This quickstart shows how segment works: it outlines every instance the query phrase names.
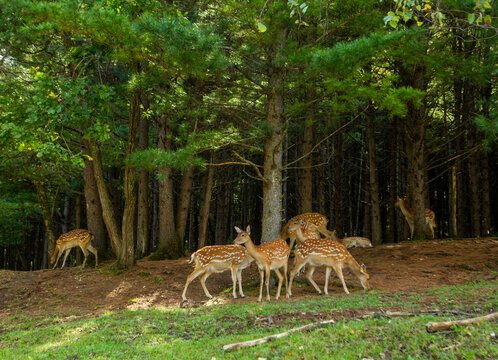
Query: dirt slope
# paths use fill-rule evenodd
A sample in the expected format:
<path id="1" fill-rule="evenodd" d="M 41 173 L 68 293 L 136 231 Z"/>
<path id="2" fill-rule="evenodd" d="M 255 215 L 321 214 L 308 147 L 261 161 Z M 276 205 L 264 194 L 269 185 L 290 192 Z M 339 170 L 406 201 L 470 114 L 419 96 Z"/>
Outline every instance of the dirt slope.
<path id="1" fill-rule="evenodd" d="M 82 316 L 91 316 L 113 310 L 124 309 L 180 306 L 184 282 L 194 266 L 185 258 L 180 260 L 142 261 L 129 271 L 121 274 L 108 270 L 110 263 L 102 264 L 98 269 L 87 268 L 82 271 L 77 268 L 28 272 L 0 271 L 0 319 L 21 312 L 35 315 Z M 371 284 L 374 289 L 391 292 L 416 290 L 458 284 L 477 279 L 491 280 L 497 277 L 491 273 L 498 270 L 498 239 L 485 238 L 448 241 L 407 242 L 383 245 L 370 249 L 351 249 L 351 253 L 358 261 L 366 264 L 371 277 Z M 211 293 L 224 301 L 256 301 L 256 289 L 245 289 L 247 297 L 243 300 L 230 300 L 231 291 L 220 293 L 231 285 L 230 272 L 212 275 L 206 283 Z M 189 304 L 202 305 L 207 300 L 197 279 L 188 288 Z M 293 287 L 294 297 L 314 295 L 316 291 L 310 286 Z M 359 281 L 348 274 L 345 279 L 351 292 L 362 291 Z M 328 288 L 331 296 L 343 293 L 342 286 L 334 279 Z M 323 287 L 324 271 L 317 270 L 314 277 L 319 286 Z M 243 276 L 246 280 L 257 272 L 254 265 L 244 271 Z"/>

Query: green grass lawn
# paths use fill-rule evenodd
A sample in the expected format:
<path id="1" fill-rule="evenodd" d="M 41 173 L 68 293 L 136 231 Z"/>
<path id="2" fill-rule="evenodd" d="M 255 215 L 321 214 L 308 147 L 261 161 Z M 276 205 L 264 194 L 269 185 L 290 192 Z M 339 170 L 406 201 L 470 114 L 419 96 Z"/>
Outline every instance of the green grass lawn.
<path id="1" fill-rule="evenodd" d="M 498 340 L 491 333 L 498 333 L 497 322 L 485 322 L 431 334 L 424 331 L 427 321 L 443 321 L 483 315 L 497 310 L 498 296 L 498 282 L 479 281 L 460 286 L 448 287 L 416 293 L 357 292 L 353 294 L 326 297 L 320 296 L 266 303 L 235 303 L 194 308 L 156 309 L 131 311 L 125 310 L 85 319 L 34 318 L 26 314 L 9 318 L 0 323 L 0 359 L 231 359 L 292 359 L 360 359 L 365 358 L 384 359 L 494 359 L 498 358 Z M 257 338 L 285 331 L 293 327 L 331 318 L 337 320 L 335 324 L 298 333 L 254 347 L 228 351 L 222 350 L 223 345 Z M 377 316 L 355 320 L 366 313 L 381 313 L 388 310 L 416 311 L 437 309 L 449 313 L 436 315 L 426 314 L 410 317 Z"/>

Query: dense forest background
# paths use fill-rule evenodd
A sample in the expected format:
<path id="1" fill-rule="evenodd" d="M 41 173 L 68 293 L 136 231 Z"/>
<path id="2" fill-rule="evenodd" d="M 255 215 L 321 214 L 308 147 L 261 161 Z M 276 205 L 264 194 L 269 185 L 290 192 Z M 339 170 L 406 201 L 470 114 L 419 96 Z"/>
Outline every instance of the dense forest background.
<path id="1" fill-rule="evenodd" d="M 94 244 L 101 258 L 116 257 L 118 267 L 129 267 L 139 258 L 176 258 L 206 245 L 232 243 L 235 226 L 251 225 L 253 239 L 264 242 L 278 237 L 285 220 L 300 213 L 314 211 L 326 215 L 339 236 L 360 235 L 371 238 L 374 244 L 407 240 L 411 236 L 406 220 L 395 204 L 398 197 L 405 197 L 414 213 L 414 239 L 424 238 L 424 208 L 436 212 L 436 238 L 496 236 L 497 226 L 498 185 L 497 52 L 496 2 L 465 0 L 443 1 L 385 1 L 363 0 L 327 1 L 262 1 L 72 0 L 50 1 L 0 0 L 0 269 L 33 270 L 47 267 L 47 254 L 60 234 L 76 228 L 89 229 L 95 236 Z"/>

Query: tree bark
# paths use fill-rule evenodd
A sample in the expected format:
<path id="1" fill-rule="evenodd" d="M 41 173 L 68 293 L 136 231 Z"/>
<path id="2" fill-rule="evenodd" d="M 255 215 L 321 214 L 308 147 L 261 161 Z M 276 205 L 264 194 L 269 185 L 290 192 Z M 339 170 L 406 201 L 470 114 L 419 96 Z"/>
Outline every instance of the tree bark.
<path id="1" fill-rule="evenodd" d="M 408 111 L 406 122 L 406 132 L 405 136 L 406 142 L 406 150 L 408 170 L 407 178 L 410 197 L 413 208 L 414 227 L 413 236 L 413 240 L 426 238 L 425 207 L 425 197 L 424 193 L 425 189 L 425 183 L 424 179 L 425 173 L 425 163 L 424 154 L 426 122 L 425 119 L 425 98 L 421 105 L 417 107 L 413 102 L 407 104 Z M 401 70 L 401 76 L 404 81 L 405 85 L 410 86 L 416 89 L 425 91 L 426 87 L 425 72 L 425 63 L 420 61 L 409 71 L 405 70 Z"/>
<path id="2" fill-rule="evenodd" d="M 230 208 L 232 196 L 232 187 L 231 189 L 233 168 L 231 167 L 222 168 L 218 173 L 218 185 L 216 213 L 215 244 L 220 245 L 229 243 L 231 239 L 229 239 L 229 232 Z"/>
<path id="3" fill-rule="evenodd" d="M 313 123 L 315 112 L 314 103 L 310 103 L 316 98 L 315 89 L 313 86 L 309 86 L 306 91 L 306 100 L 309 104 L 306 111 L 303 139 L 303 152 L 302 156 L 306 156 L 301 161 L 301 171 L 300 169 L 301 177 L 301 213 L 312 212 L 312 187 L 313 181 L 312 172 L 313 158 L 311 152 L 313 145 Z"/>
<path id="4" fill-rule="evenodd" d="M 201 217 L 199 234 L 198 245 L 199 248 L 206 246 L 207 231 L 208 227 L 208 222 L 210 210 L 210 204 L 212 195 L 212 191 L 214 182 L 214 166 L 209 166 L 205 175 L 203 187 L 203 195 L 201 207 Z"/>
<path id="5" fill-rule="evenodd" d="M 57 238 L 56 235 L 55 223 L 53 217 L 52 208 L 51 203 L 44 184 L 39 181 L 33 181 L 36 189 L 38 201 L 40 205 L 47 238 L 48 242 L 48 249 L 53 249 L 55 246 Z"/>
<path id="6" fill-rule="evenodd" d="M 99 255 L 106 253 L 106 236 L 102 210 L 97 184 L 95 180 L 93 160 L 86 158 L 84 160 L 85 166 L 83 170 L 83 180 L 84 192 L 86 207 L 87 229 L 94 235 L 94 239 L 91 244 L 97 249 Z M 84 150 L 85 154 L 91 156 L 90 145 L 86 140 L 84 143 Z"/>
<path id="7" fill-rule="evenodd" d="M 337 231 L 337 235 L 341 238 L 344 237 L 343 214 L 343 203 L 342 199 L 343 183 L 343 175 L 342 171 L 343 165 L 343 134 L 340 132 L 335 135 L 334 141 L 334 190 L 333 200 L 334 208 L 334 218 L 335 230 Z"/>
<path id="8" fill-rule="evenodd" d="M 371 108 L 368 115 L 368 148 L 369 170 L 370 197 L 371 221 L 371 240 L 373 245 L 379 245 L 382 243 L 381 222 L 380 214 L 379 193 L 377 177 L 376 155 L 375 142 L 375 136 L 374 113 L 373 104 L 370 104 Z"/>
<path id="9" fill-rule="evenodd" d="M 182 181 L 180 187 L 180 193 L 178 201 L 178 206 L 176 220 L 176 226 L 177 236 L 179 243 L 179 248 L 181 252 L 184 252 L 185 246 L 185 235 L 190 203 L 194 173 L 194 166 L 188 166 L 183 173 Z"/>
<path id="10" fill-rule="evenodd" d="M 452 166 L 450 184 L 451 182 L 451 190 L 450 192 L 451 196 L 450 203 L 450 213 L 451 211 L 450 220 L 450 236 L 454 238 L 458 237 L 457 218 L 457 185 L 456 166 Z"/>
<path id="11" fill-rule="evenodd" d="M 93 159 L 94 178 L 97 185 L 102 211 L 103 219 L 109 235 L 112 249 L 116 256 L 121 253 L 122 245 L 122 239 L 116 218 L 114 206 L 111 200 L 110 196 L 104 176 L 100 151 L 95 145 L 91 144 L 91 156 Z"/>
<path id="12" fill-rule="evenodd" d="M 118 255 L 118 266 L 122 268 L 127 268 L 132 267 L 135 261 L 134 252 L 134 228 L 135 214 L 137 195 L 136 191 L 135 170 L 135 166 L 126 161 L 124 173 L 124 183 L 123 190 L 125 202 L 123 214 L 122 229 L 122 250 Z M 128 137 L 126 155 L 127 159 L 136 151 L 138 143 L 138 130 L 140 118 L 140 109 L 139 105 L 140 94 L 140 90 L 134 90 L 131 97 L 128 130 Z M 133 64 L 133 71 L 138 73 L 138 65 L 135 61 Z"/>
<path id="13" fill-rule="evenodd" d="M 138 259 L 147 255 L 149 251 L 149 191 L 149 172 L 143 168 L 139 170 L 137 210 L 137 235 L 136 258 Z M 149 146 L 149 120 L 147 116 L 140 116 L 139 127 L 139 136 L 138 151 L 145 151 Z"/>
<path id="14" fill-rule="evenodd" d="M 176 236 L 174 213 L 174 192 L 172 174 L 173 170 L 170 166 L 166 166 L 159 171 L 162 177 L 159 181 L 159 240 L 157 252 L 160 257 L 164 256 L 167 258 L 177 258 L 179 254 L 178 243 Z M 163 116 L 159 119 L 158 126 L 158 147 L 167 152 L 171 150 L 171 131 L 167 118 Z"/>
<path id="15" fill-rule="evenodd" d="M 397 146 L 397 138 L 398 130 L 397 132 L 398 122 L 397 117 L 394 117 L 392 125 L 392 135 L 390 149 L 390 158 L 389 181 L 389 211 L 388 215 L 389 221 L 389 230 L 387 233 L 388 238 L 388 242 L 394 243 L 396 238 L 397 233 L 396 208 L 395 204 L 397 197 L 396 188 L 397 190 L 397 184 L 396 180 L 397 176 L 398 157 L 397 155 L 398 151 Z"/>

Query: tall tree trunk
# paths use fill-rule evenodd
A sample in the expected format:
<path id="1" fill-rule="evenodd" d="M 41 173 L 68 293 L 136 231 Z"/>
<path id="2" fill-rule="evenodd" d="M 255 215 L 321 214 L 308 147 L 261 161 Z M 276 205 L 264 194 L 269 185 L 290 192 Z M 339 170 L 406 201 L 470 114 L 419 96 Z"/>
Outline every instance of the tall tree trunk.
<path id="1" fill-rule="evenodd" d="M 479 197 L 480 185 L 479 173 L 480 165 L 479 152 L 475 151 L 470 157 L 468 163 L 469 169 L 468 173 L 469 177 L 470 205 L 470 214 L 471 236 L 476 237 L 480 237 L 480 201 Z M 468 144 L 470 148 L 476 147 L 478 143 L 478 137 L 477 130 L 474 123 L 475 106 L 474 99 L 476 93 L 475 88 L 470 79 L 464 80 L 463 95 L 462 114 L 464 118 L 462 119 L 465 123 L 468 130 Z"/>
<path id="2" fill-rule="evenodd" d="M 206 245 L 207 232 L 208 226 L 208 222 L 210 210 L 210 204 L 212 195 L 212 191 L 214 182 L 214 166 L 209 166 L 204 179 L 203 190 L 203 194 L 201 208 L 201 217 L 199 234 L 198 247 L 201 248 Z"/>
<path id="3" fill-rule="evenodd" d="M 122 249 L 122 239 L 115 213 L 115 209 L 110 196 L 104 176 L 100 151 L 97 146 L 90 144 L 91 148 L 91 156 L 93 159 L 94 178 L 98 189 L 103 218 L 108 234 L 109 234 L 111 246 L 114 253 L 118 256 Z"/>
<path id="4" fill-rule="evenodd" d="M 370 104 L 371 109 L 369 110 L 368 117 L 368 148 L 369 170 L 369 176 L 371 207 L 371 225 L 372 229 L 371 240 L 374 245 L 379 245 L 382 243 L 381 224 L 380 212 L 379 193 L 377 177 L 376 164 L 375 134 L 374 117 L 374 113 L 373 104 Z"/>
<path id="5" fill-rule="evenodd" d="M 396 209 L 395 204 L 397 197 L 396 189 L 397 189 L 396 183 L 397 173 L 398 160 L 397 141 L 397 133 L 398 135 L 397 127 L 398 121 L 397 117 L 394 117 L 392 125 L 392 135 L 390 147 L 390 158 L 389 181 L 389 211 L 388 215 L 389 221 L 389 230 L 387 233 L 388 238 L 388 242 L 394 243 L 397 233 Z"/>
<path id="6" fill-rule="evenodd" d="M 451 189 L 450 193 L 451 195 L 450 206 L 450 236 L 454 238 L 458 237 L 457 218 L 457 185 L 456 166 L 452 166 L 450 183 L 451 185 Z"/>
<path id="7" fill-rule="evenodd" d="M 185 235 L 190 202 L 194 173 L 194 166 L 188 166 L 183 173 L 182 181 L 180 187 L 180 193 L 178 201 L 178 206 L 176 220 L 176 226 L 177 236 L 179 243 L 179 248 L 181 252 L 184 252 L 185 246 Z"/>
<path id="8" fill-rule="evenodd" d="M 215 244 L 221 245 L 222 244 L 226 244 L 230 241 L 228 229 L 229 229 L 230 211 L 230 207 L 232 196 L 232 187 L 231 189 L 233 168 L 231 167 L 222 168 L 218 173 L 218 192 L 216 210 Z"/>
<path id="9" fill-rule="evenodd" d="M 49 196 L 45 187 L 43 183 L 39 181 L 33 181 L 36 189 L 38 201 L 40 205 L 47 238 L 48 242 L 48 249 L 54 249 L 57 238 L 56 235 L 55 223 L 53 218 L 52 205 Z"/>
<path id="10" fill-rule="evenodd" d="M 176 258 L 179 256 L 178 243 L 176 236 L 174 213 L 174 190 L 172 174 L 173 170 L 170 166 L 166 166 L 160 171 L 162 177 L 159 181 L 159 240 L 157 252 L 159 256 L 164 256 L 167 258 Z M 159 120 L 158 125 L 158 147 L 166 152 L 171 151 L 171 131 L 167 117 L 162 116 Z"/>
<path id="11" fill-rule="evenodd" d="M 343 165 L 343 134 L 340 132 L 335 135 L 334 141 L 334 194 L 333 198 L 334 210 L 334 220 L 335 228 L 339 237 L 344 237 L 343 211 L 343 203 L 342 199 L 343 185 L 343 171 L 342 173 Z"/>
<path id="12" fill-rule="evenodd" d="M 107 249 L 106 244 L 106 236 L 101 203 L 100 201 L 98 187 L 94 175 L 94 161 L 87 158 L 84 159 L 85 166 L 83 170 L 83 183 L 86 208 L 87 229 L 94 235 L 94 239 L 91 244 L 96 248 L 100 256 L 105 253 Z M 91 156 L 90 145 L 86 140 L 84 143 L 84 150 L 85 154 Z"/>
<path id="13" fill-rule="evenodd" d="M 426 238 L 425 205 L 424 199 L 425 183 L 424 179 L 425 173 L 425 161 L 424 157 L 425 135 L 426 124 L 425 119 L 425 99 L 418 108 L 413 102 L 408 103 L 408 112 L 406 122 L 406 132 L 405 136 L 408 171 L 407 178 L 410 197 L 413 209 L 414 227 L 413 236 L 413 240 Z M 425 72 L 425 63 L 421 61 L 414 65 L 413 70 L 405 71 L 401 71 L 401 76 L 404 80 L 405 84 L 419 90 L 425 91 L 426 87 Z"/>
<path id="14" fill-rule="evenodd" d="M 263 184 L 263 200 L 262 227 L 261 242 L 267 242 L 279 237 L 282 223 L 282 168 L 284 129 L 283 119 L 284 103 L 284 87 L 285 71 L 282 64 L 276 62 L 275 60 L 279 55 L 286 41 L 288 31 L 284 28 L 279 28 L 275 34 L 269 47 L 269 56 L 270 66 L 268 70 L 268 85 L 267 102 L 266 125 L 269 135 L 266 136 L 264 145 Z"/>
<path id="15" fill-rule="evenodd" d="M 149 172 L 143 168 L 139 170 L 137 210 L 137 240 L 136 253 L 135 255 L 137 259 L 141 258 L 147 255 L 149 251 Z M 145 151 L 149 146 L 149 120 L 147 116 L 140 116 L 139 127 L 139 136 L 138 151 Z M 143 94 L 142 99 L 147 97 Z"/>
<path id="16" fill-rule="evenodd" d="M 300 170 L 301 176 L 301 213 L 312 212 L 312 187 L 313 181 L 312 172 L 313 158 L 311 152 L 313 145 L 313 122 L 315 113 L 315 109 L 313 101 L 316 96 L 314 86 L 309 86 L 306 91 L 306 100 L 309 104 L 306 111 L 303 140 L 303 152 L 302 156 L 306 156 L 301 161 L 301 165 L 302 169 Z"/>
<path id="17" fill-rule="evenodd" d="M 489 173 L 488 153 L 484 149 L 481 153 L 481 189 L 480 193 L 481 197 L 482 219 L 482 225 L 481 236 L 490 236 L 491 224 L 490 201 Z"/>
<path id="18" fill-rule="evenodd" d="M 122 225 L 122 236 L 123 246 L 122 250 L 118 256 L 118 265 L 122 268 L 127 268 L 132 267 L 135 261 L 134 252 L 134 227 L 136 203 L 137 197 L 135 175 L 135 166 L 126 162 L 124 173 L 124 187 L 123 191 L 125 200 Z M 140 90 L 134 90 L 131 97 L 128 130 L 128 136 L 126 158 L 128 158 L 136 151 L 138 143 L 138 130 L 140 118 Z M 135 61 L 133 64 L 133 72 L 138 73 L 138 65 Z"/>

